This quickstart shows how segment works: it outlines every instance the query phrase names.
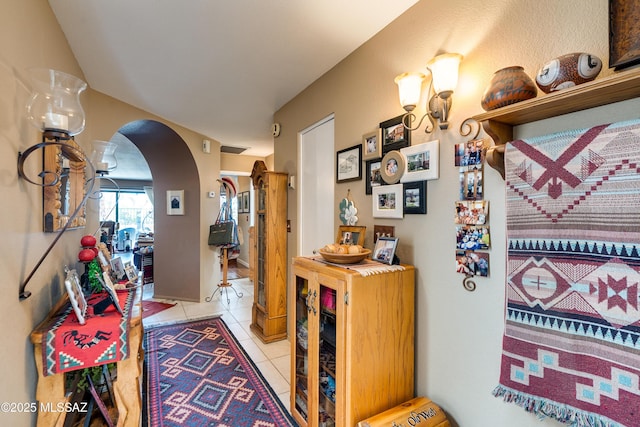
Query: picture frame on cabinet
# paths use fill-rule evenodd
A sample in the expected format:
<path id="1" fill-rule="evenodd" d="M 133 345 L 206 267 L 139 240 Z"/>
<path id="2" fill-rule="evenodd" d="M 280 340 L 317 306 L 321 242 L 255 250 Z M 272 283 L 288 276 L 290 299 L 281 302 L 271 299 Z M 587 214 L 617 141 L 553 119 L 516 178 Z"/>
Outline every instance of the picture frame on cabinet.
<path id="1" fill-rule="evenodd" d="M 439 178 L 439 141 L 435 140 L 412 146 L 400 149 L 405 161 L 404 171 L 399 182 L 408 182 L 430 180 Z"/>
<path id="2" fill-rule="evenodd" d="M 427 188 L 427 181 L 416 181 L 403 184 L 403 214 L 426 214 L 427 212 L 426 200 Z"/>
<path id="3" fill-rule="evenodd" d="M 359 180 L 362 178 L 362 170 L 361 166 L 362 160 L 362 144 L 359 144 L 336 152 L 336 183 L 341 183 Z"/>
<path id="4" fill-rule="evenodd" d="M 374 218 L 394 218 L 399 219 L 403 218 L 403 204 L 402 200 L 403 196 L 403 184 L 396 184 L 392 185 L 386 185 L 372 188 L 372 210 Z"/>
<path id="5" fill-rule="evenodd" d="M 362 136 L 363 152 L 363 160 L 370 160 L 377 159 L 382 157 L 381 129 L 379 128 L 372 132 L 366 134 Z"/>
<path id="6" fill-rule="evenodd" d="M 379 158 L 374 160 L 365 161 L 366 169 L 365 190 L 365 194 L 370 195 L 372 194 L 372 188 L 378 186 L 385 185 L 381 175 L 382 159 Z"/>
<path id="7" fill-rule="evenodd" d="M 391 265 L 393 262 L 398 241 L 398 238 L 394 237 L 379 237 L 376 242 L 372 255 L 372 259 L 382 263 Z"/>
<path id="8" fill-rule="evenodd" d="M 380 123 L 382 147 L 382 154 L 383 156 L 390 151 L 397 150 L 410 146 L 410 131 L 404 127 L 402 120 L 403 115 L 401 115 Z"/>
<path id="9" fill-rule="evenodd" d="M 620 70 L 640 63 L 640 49 L 636 41 L 640 38 L 640 3 L 634 0 L 609 0 L 609 67 L 616 70 Z"/>
<path id="10" fill-rule="evenodd" d="M 184 215 L 184 190 L 167 190 L 166 195 L 167 215 Z"/>
<path id="11" fill-rule="evenodd" d="M 85 323 L 85 318 L 87 310 L 87 303 L 81 286 L 79 277 L 76 270 L 67 270 L 65 282 L 65 288 L 73 310 L 78 320 L 79 324 L 84 325 Z"/>
<path id="12" fill-rule="evenodd" d="M 336 239 L 336 243 L 341 244 L 356 244 L 364 247 L 365 236 L 366 230 L 366 226 L 350 226 L 340 225 L 338 231 Z"/>

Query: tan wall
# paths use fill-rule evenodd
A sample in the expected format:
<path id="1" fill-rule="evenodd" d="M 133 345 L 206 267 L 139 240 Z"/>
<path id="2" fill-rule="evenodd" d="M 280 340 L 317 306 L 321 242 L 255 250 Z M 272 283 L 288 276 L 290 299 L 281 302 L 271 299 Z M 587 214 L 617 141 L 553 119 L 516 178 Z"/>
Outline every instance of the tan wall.
<path id="1" fill-rule="evenodd" d="M 393 78 L 404 71 L 426 71 L 425 63 L 441 51 L 462 53 L 464 57 L 460 70 L 460 80 L 454 96 L 449 130 L 425 134 L 422 128 L 412 134 L 413 145 L 435 139 L 440 140 L 440 179 L 428 182 L 428 215 L 406 215 L 403 220 L 372 219 L 372 197 L 365 194 L 364 181 L 335 185 L 336 207 L 349 188 L 358 211 L 359 224 L 367 227 L 367 245 L 371 246 L 373 224 L 392 225 L 400 239 L 399 254 L 400 260 L 417 266 L 416 320 L 416 394 L 428 396 L 449 413 L 456 426 L 555 426 L 558 422 L 547 420 L 542 422 L 515 405 L 508 405 L 490 395 L 498 382 L 503 321 L 505 268 L 504 182 L 495 170 L 488 169 L 485 174 L 485 195 L 489 201 L 492 238 L 490 278 L 477 278 L 478 289 L 473 293 L 463 290 L 462 275 L 455 273 L 455 246 L 454 203 L 458 198 L 458 173 L 453 164 L 455 143 L 464 141 L 457 130 L 464 119 L 482 112 L 479 100 L 494 71 L 507 66 L 521 65 L 530 76 L 546 61 L 563 54 L 582 51 L 595 54 L 608 64 L 608 13 L 606 1 L 557 0 L 525 1 L 489 0 L 483 1 L 453 0 L 443 3 L 422 0 L 342 62 L 311 85 L 274 115 L 274 122 L 282 123 L 282 133 L 275 145 L 275 168 L 300 177 L 302 165 L 297 164 L 297 133 L 330 114 L 335 113 L 335 151 L 360 143 L 362 135 L 376 128 L 380 122 L 403 113 Z M 288 241 L 290 257 L 297 254 L 296 191 L 289 191 L 288 215 L 294 225 Z M 573 117 L 553 122 L 556 127 L 572 128 L 583 123 Z M 544 133 L 550 129 L 542 124 L 537 131 Z M 418 114 L 424 114 L 424 98 Z M 600 76 L 610 74 L 611 70 L 604 70 Z M 595 120 L 611 120 L 607 116 Z"/>
<path id="2" fill-rule="evenodd" d="M 0 260 L 0 269 L 3 273 L 3 285 L 0 290 L 0 313 L 6 327 L 2 329 L 2 344 L 0 351 L 0 375 L 4 383 L 0 390 L 0 400 L 4 402 L 34 402 L 37 377 L 29 335 L 34 326 L 41 321 L 63 292 L 63 265 L 83 271 L 83 266 L 76 261 L 81 236 L 96 231 L 98 224 L 97 203 L 90 201 L 87 207 L 88 223 L 85 229 L 68 231 L 61 238 L 26 287 L 33 295 L 24 301 L 18 301 L 18 286 L 30 272 L 54 238 L 54 234 L 42 232 L 42 189 L 17 178 L 16 154 L 41 140 L 41 134 L 24 119 L 24 107 L 30 93 L 30 84 L 26 71 L 29 67 L 43 67 L 56 69 L 84 78 L 50 9 L 47 2 L 40 0 L 8 0 L 0 6 L 4 22 L 0 29 L 0 105 L 0 191 L 6 203 L 0 204 L 0 236 L 3 242 Z M 219 174 L 219 148 L 213 140 L 212 155 L 203 154 L 200 148 L 203 136 L 167 122 L 89 89 L 82 97 L 87 126 L 84 132 L 76 136 L 76 140 L 85 151 L 90 152 L 90 142 L 94 139 L 108 139 L 122 126 L 134 120 L 153 119 L 165 123 L 179 134 L 191 151 L 198 169 L 200 188 L 189 189 L 200 199 L 199 218 L 208 218 L 195 225 L 200 228 L 199 241 L 189 243 L 195 250 L 200 266 L 194 286 L 199 286 L 200 299 L 212 293 L 220 273 L 216 262 L 217 252 L 206 244 L 209 220 L 218 211 L 219 199 L 207 199 L 206 193 Z M 14 414 L 0 413 L 0 425 L 35 425 L 35 414 Z M 38 153 L 34 153 L 26 166 L 26 173 L 35 178 L 41 169 Z"/>

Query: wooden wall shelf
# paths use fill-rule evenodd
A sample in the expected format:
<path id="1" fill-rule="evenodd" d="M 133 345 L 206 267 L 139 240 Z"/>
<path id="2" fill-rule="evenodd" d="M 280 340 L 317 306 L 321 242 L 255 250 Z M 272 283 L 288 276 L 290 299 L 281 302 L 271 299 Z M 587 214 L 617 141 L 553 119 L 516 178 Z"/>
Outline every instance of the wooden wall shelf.
<path id="1" fill-rule="evenodd" d="M 504 179 L 505 174 L 504 157 L 504 145 L 513 139 L 513 127 L 519 125 L 587 109 L 635 98 L 640 96 L 640 68 L 636 68 L 566 89 L 476 115 L 471 118 L 482 124 L 485 131 L 494 141 L 494 145 L 487 150 L 486 158 L 489 165 L 498 171 Z"/>

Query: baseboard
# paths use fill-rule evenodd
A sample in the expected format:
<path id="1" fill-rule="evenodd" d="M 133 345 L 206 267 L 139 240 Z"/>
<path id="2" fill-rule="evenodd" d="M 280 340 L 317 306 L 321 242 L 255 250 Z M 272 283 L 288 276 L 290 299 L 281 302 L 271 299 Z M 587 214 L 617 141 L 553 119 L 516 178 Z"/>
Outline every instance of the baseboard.
<path id="1" fill-rule="evenodd" d="M 239 264 L 246 268 L 249 268 L 249 263 L 245 261 L 240 259 L 241 258 L 237 258 L 236 261 Z"/>

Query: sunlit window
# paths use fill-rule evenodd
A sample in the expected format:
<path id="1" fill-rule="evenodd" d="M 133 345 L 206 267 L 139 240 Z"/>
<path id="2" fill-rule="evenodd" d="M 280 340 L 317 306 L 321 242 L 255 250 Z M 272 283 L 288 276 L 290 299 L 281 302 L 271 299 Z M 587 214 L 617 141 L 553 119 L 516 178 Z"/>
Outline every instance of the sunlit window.
<path id="1" fill-rule="evenodd" d="M 103 190 L 100 202 L 100 221 L 114 221 L 120 224 L 120 229 L 129 228 L 135 228 L 138 233 L 154 233 L 154 221 L 153 206 L 148 197 L 144 192 L 115 192 Z"/>

